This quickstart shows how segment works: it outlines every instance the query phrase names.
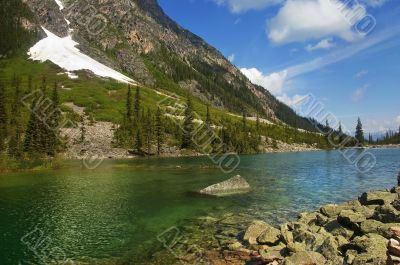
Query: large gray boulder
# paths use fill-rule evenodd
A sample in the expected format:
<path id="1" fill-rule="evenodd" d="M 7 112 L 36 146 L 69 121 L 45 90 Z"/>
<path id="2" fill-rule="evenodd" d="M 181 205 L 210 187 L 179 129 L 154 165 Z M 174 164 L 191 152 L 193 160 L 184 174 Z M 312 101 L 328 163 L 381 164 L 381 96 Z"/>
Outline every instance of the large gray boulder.
<path id="1" fill-rule="evenodd" d="M 223 196 L 246 192 L 250 191 L 251 188 L 247 181 L 239 175 L 236 176 L 228 180 L 210 186 L 204 189 L 200 190 L 200 193 L 203 194 L 218 196 Z"/>

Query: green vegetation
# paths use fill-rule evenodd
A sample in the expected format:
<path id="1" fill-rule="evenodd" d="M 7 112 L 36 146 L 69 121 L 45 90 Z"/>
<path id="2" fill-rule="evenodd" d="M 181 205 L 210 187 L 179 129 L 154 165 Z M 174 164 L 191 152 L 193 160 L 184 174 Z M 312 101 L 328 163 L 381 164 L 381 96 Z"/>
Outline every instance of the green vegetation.
<path id="1" fill-rule="evenodd" d="M 304 143 L 321 148 L 329 148 L 329 143 L 324 135 L 296 129 L 283 123 L 271 124 L 261 122 L 259 114 L 253 121 L 246 118 L 248 111 L 238 111 L 242 116 L 213 107 L 194 95 L 189 97 L 186 91 L 160 73 L 162 81 L 157 83 L 167 85 L 156 89 L 142 86 L 134 88 L 109 80 L 90 77 L 85 71 L 78 72 L 79 79 L 69 79 L 60 68 L 48 62 L 44 63 L 33 62 L 21 56 L 0 60 L 0 88 L 0 107 L 5 109 L 0 116 L 0 133 L 5 135 L 3 153 L 8 153 L 10 157 L 27 158 L 42 156 L 52 157 L 63 150 L 65 139 L 56 136 L 59 132 L 50 133 L 30 111 L 27 105 L 16 104 L 23 98 L 40 91 L 57 106 L 56 111 L 49 118 L 53 127 L 58 128 L 59 120 L 71 119 L 77 127 L 84 128 L 81 117 L 70 108 L 62 104 L 70 102 L 85 109 L 85 115 L 94 121 L 107 121 L 118 125 L 114 137 L 117 146 L 126 148 L 137 154 L 146 155 L 157 155 L 163 153 L 163 147 L 179 146 L 188 149 L 184 152 L 220 152 L 222 148 L 224 152 L 253 153 L 262 152 L 265 141 L 272 147 L 277 147 L 277 142 L 280 141 L 291 144 L 296 143 Z M 187 101 L 187 107 L 181 111 L 183 119 L 176 117 L 177 113 L 170 113 L 169 107 Z M 30 109 L 43 108 L 37 98 L 29 96 Z M 212 141 L 203 144 L 206 134 Z M 85 138 L 85 131 L 81 131 L 81 138 Z M 10 112 L 15 113 L 10 120 Z M 205 121 L 199 124 L 197 120 Z"/>
<path id="2" fill-rule="evenodd" d="M 399 131 L 397 132 L 390 130 L 386 132 L 384 136 L 374 141 L 372 138 L 372 137 L 370 134 L 369 140 L 369 144 L 381 145 L 400 144 L 400 128 L 399 126 Z"/>
<path id="3" fill-rule="evenodd" d="M 0 37 L 0 58 L 9 58 L 18 54 L 27 49 L 32 42 L 36 39 L 38 34 L 34 31 L 27 31 L 22 24 L 29 25 L 33 18 L 34 17 L 27 5 L 20 0 L 15 0 L 11 1 L 7 0 L 0 0 Z"/>

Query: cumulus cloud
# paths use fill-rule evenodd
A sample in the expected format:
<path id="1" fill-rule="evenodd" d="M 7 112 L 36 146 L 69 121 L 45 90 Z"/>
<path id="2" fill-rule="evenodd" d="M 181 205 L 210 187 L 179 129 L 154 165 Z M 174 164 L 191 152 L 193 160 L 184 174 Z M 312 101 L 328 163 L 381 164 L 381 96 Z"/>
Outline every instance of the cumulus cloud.
<path id="1" fill-rule="evenodd" d="M 242 73 L 253 83 L 259 85 L 263 87 L 275 95 L 279 95 L 282 94 L 284 85 L 288 74 L 286 70 L 269 74 L 264 74 L 256 68 L 241 68 Z"/>
<path id="2" fill-rule="evenodd" d="M 247 76 L 252 83 L 259 85 L 263 87 L 277 97 L 277 99 L 286 104 L 294 108 L 305 96 L 297 94 L 293 96 L 288 95 L 285 90 L 285 85 L 288 81 L 287 78 L 288 74 L 287 70 L 279 72 L 275 72 L 270 74 L 265 74 L 255 68 L 251 68 L 249 69 L 245 68 L 241 68 L 242 73 Z"/>
<path id="3" fill-rule="evenodd" d="M 359 39 L 363 36 L 353 30 L 353 26 L 366 16 L 366 10 L 364 6 L 360 4 L 355 4 L 351 6 L 346 6 L 338 0 L 287 0 L 275 17 L 268 21 L 267 26 L 267 31 L 269 39 L 276 44 L 282 44 L 299 41 L 302 42 L 311 39 L 319 39 L 330 36 L 336 36 L 347 41 L 354 41 Z"/>
<path id="4" fill-rule="evenodd" d="M 352 99 L 354 102 L 358 102 L 362 100 L 364 97 L 368 87 L 368 85 L 365 85 L 355 90 L 352 95 Z"/>
<path id="5" fill-rule="evenodd" d="M 299 95 L 297 94 L 291 97 L 284 93 L 283 95 L 279 96 L 277 96 L 277 99 L 289 106 L 293 108 L 294 108 L 308 96 L 304 95 Z"/>
<path id="6" fill-rule="evenodd" d="M 368 74 L 369 73 L 368 70 L 362 70 L 355 75 L 356 78 L 360 78 Z"/>
<path id="7" fill-rule="evenodd" d="M 228 60 L 231 62 L 234 62 L 236 55 L 234 54 L 232 54 L 228 56 Z"/>
<path id="8" fill-rule="evenodd" d="M 212 0 L 219 5 L 223 5 L 228 6 L 231 12 L 234 13 L 242 13 L 251 10 L 260 10 L 270 6 L 282 3 L 285 0 Z"/>
<path id="9" fill-rule="evenodd" d="M 400 122 L 400 116 L 399 116 L 395 118 L 383 119 L 373 119 L 369 118 L 364 120 L 363 122 L 363 126 L 366 132 L 377 132 L 384 133 L 390 130 L 398 131 L 399 130 Z"/>
<path id="10" fill-rule="evenodd" d="M 310 52 L 316 50 L 323 49 L 325 50 L 330 49 L 336 46 L 336 45 L 332 40 L 331 38 L 327 38 L 329 39 L 324 39 L 317 43 L 318 44 L 312 45 L 310 44 L 305 47 L 306 50 Z"/>

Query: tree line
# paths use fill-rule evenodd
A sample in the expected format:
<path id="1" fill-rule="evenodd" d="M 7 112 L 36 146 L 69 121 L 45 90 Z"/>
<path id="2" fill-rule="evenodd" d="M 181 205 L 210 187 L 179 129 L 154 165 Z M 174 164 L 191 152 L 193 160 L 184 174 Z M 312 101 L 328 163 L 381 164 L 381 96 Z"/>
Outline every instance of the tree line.
<path id="1" fill-rule="evenodd" d="M 19 77 L 14 76 L 10 86 L 12 89 L 6 91 L 4 83 L 0 81 L 0 154 L 5 154 L 13 158 L 54 157 L 62 146 L 61 144 L 59 127 L 61 118 L 60 101 L 58 90 L 58 84 L 54 83 L 52 90 L 48 88 L 47 82 L 45 77 L 43 78 L 39 89 L 33 90 L 32 78 L 28 77 L 28 86 L 24 89 L 21 88 L 21 81 Z M 11 95 L 6 93 L 11 91 Z"/>

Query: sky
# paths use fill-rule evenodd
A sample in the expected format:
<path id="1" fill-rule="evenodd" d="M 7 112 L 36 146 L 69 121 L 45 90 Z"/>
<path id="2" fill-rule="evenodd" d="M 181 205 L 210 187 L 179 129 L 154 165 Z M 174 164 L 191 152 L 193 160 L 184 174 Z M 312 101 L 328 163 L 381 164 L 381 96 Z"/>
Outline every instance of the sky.
<path id="1" fill-rule="evenodd" d="M 218 49 L 253 82 L 266 88 L 280 100 L 293 107 L 305 96 L 311 95 L 323 105 L 325 111 L 333 114 L 336 119 L 341 121 L 346 131 L 353 132 L 358 116 L 363 121 L 365 131 L 374 133 L 390 129 L 399 130 L 400 122 L 400 46 L 400 0 L 394 0 L 173 0 L 159 0 L 159 3 L 167 14 L 185 28 L 193 32 Z"/>

